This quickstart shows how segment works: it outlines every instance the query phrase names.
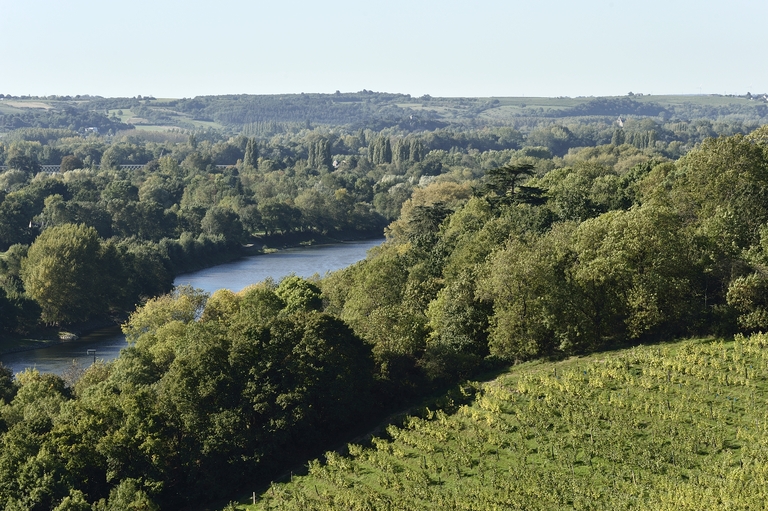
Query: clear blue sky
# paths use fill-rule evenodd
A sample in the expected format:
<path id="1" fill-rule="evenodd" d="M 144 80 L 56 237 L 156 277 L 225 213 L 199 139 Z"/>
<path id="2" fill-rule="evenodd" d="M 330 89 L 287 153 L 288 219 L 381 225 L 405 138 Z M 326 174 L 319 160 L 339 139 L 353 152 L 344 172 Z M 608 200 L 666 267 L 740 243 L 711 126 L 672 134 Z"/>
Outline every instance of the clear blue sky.
<path id="1" fill-rule="evenodd" d="M 768 1 L 621 0 L 478 0 L 472 1 L 438 0 L 214 1 L 134 0 L 130 2 L 79 0 L 0 0 L 0 93 L 19 95 L 74 95 L 188 97 L 204 94 L 380 91 L 439 96 L 555 96 L 622 95 L 628 93 L 672 94 L 768 92 L 768 68 L 766 64 Z"/>

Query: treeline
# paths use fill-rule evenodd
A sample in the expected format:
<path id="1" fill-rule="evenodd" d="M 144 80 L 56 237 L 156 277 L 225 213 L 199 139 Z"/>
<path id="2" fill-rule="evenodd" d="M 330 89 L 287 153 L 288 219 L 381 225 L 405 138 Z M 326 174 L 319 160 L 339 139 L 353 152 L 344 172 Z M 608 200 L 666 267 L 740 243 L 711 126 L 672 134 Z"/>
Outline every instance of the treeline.
<path id="1" fill-rule="evenodd" d="M 657 103 L 641 102 L 635 100 L 628 96 L 626 97 L 602 98 L 594 98 L 583 104 L 557 111 L 547 111 L 549 115 L 564 117 L 589 116 L 609 116 L 611 117 L 630 116 L 656 117 L 660 115 L 670 117 L 672 113 Z"/>
<path id="2" fill-rule="evenodd" d="M 294 276 L 276 285 L 265 284 L 247 289 L 237 295 L 221 290 L 208 299 L 192 289 L 177 289 L 174 294 L 152 300 L 134 314 L 124 328 L 130 345 L 115 362 L 94 364 L 73 382 L 29 369 L 14 378 L 0 365 L 0 498 L 7 509 L 96 510 L 182 508 L 196 505 L 270 468 L 280 467 L 284 460 L 310 449 L 360 417 L 371 403 L 372 372 L 369 347 L 343 322 L 323 312 L 318 287 Z"/>
<path id="3" fill-rule="evenodd" d="M 222 290 L 209 298 L 186 288 L 150 301 L 134 313 L 124 327 L 131 346 L 113 364 L 95 365 L 69 381 L 32 372 L 2 379 L 0 412 L 3 449 L 0 455 L 0 497 L 20 508 L 97 509 L 179 507 L 227 492 L 232 473 L 253 478 L 312 448 L 365 417 L 371 403 L 386 409 L 484 369 L 538 357 L 561 357 L 682 336 L 756 331 L 768 329 L 768 272 L 768 130 L 762 128 L 751 134 L 710 139 L 675 163 L 625 145 L 585 149 L 562 160 L 563 167 L 513 150 L 475 182 L 452 167 L 414 190 L 387 231 L 389 240 L 359 263 L 315 283 L 291 276 L 278 284 L 266 282 L 237 294 Z M 51 228 L 37 239 L 21 264 L 22 279 L 48 251 L 37 248 Z M 62 226 L 86 234 L 77 246 L 105 251 L 91 228 Z M 445 152 L 445 162 L 467 155 Z M 325 145 L 313 149 L 323 159 Z"/>
<path id="4" fill-rule="evenodd" d="M 251 123 L 266 121 L 291 122 L 306 122 L 330 125 L 348 125 L 358 127 L 369 127 L 368 123 L 377 119 L 398 121 L 411 115 L 423 116 L 425 115 L 398 104 L 410 101 L 410 95 L 374 93 L 365 91 L 357 93 L 332 94 L 250 95 L 224 96 L 205 96 L 175 101 L 172 105 L 185 113 L 192 115 L 197 119 L 215 121 L 225 125 L 245 125 Z M 430 113 L 427 118 L 436 116 Z"/>
<path id="5" fill-rule="evenodd" d="M 103 318 L 114 312 L 130 311 L 143 300 L 169 292 L 176 275 L 229 260 L 239 253 L 240 246 L 219 235 L 200 234 L 196 237 L 186 231 L 177 239 L 164 238 L 157 242 L 117 238 L 101 239 L 95 229 L 82 224 L 62 224 L 43 231 L 30 247 L 18 244 L 11 247 L 0 261 L 0 331 L 26 333 L 35 329 L 40 323 L 62 325 L 86 321 L 92 318 Z"/>
<path id="6" fill-rule="evenodd" d="M 329 140 L 314 135 L 297 149 L 278 142 L 270 146 L 245 137 L 212 141 L 203 136 L 187 136 L 184 142 L 152 142 L 130 137 L 109 144 L 101 138 L 68 137 L 69 131 L 31 129 L 0 145 L 9 169 L 0 174 L 0 251 L 0 298 L 5 309 L 0 330 L 26 332 L 34 325 L 35 311 L 41 310 L 44 323 L 80 322 L 105 312 L 122 310 L 168 289 L 174 275 L 240 255 L 243 243 L 263 247 L 262 237 L 298 233 L 310 239 L 314 236 L 380 236 L 387 221 L 373 205 L 376 193 L 375 180 L 368 172 L 384 174 L 369 164 L 334 173 Z M 103 259 L 98 268 L 110 268 L 111 275 L 120 276 L 113 284 L 105 280 L 98 293 L 90 286 L 80 289 L 59 279 L 60 289 L 47 288 L 77 306 L 93 302 L 94 307 L 79 308 L 75 314 L 59 301 L 50 306 L 42 294 L 29 291 L 33 270 L 23 271 L 29 254 L 43 251 L 58 260 L 38 262 L 51 267 L 52 275 L 68 275 L 70 247 L 97 237 L 100 247 L 86 253 Z M 54 153 L 62 156 L 60 174 L 39 173 L 41 158 Z M 126 162 L 145 164 L 141 170 L 123 170 L 120 165 Z M 223 168 L 216 165 L 217 158 L 237 164 Z M 386 211 L 399 207 L 400 202 L 385 203 Z M 86 295 L 103 297 L 98 300 L 86 299 Z M 266 151 L 274 160 L 259 155 Z M 68 244 L 52 245 L 66 239 Z M 49 231 L 56 233 L 41 239 Z"/>
<path id="7" fill-rule="evenodd" d="M 568 98 L 434 98 L 427 95 L 420 97 L 363 90 L 356 93 L 200 96 L 192 98 L 159 100 L 150 96 L 127 98 L 76 97 L 10 98 L 0 107 L 0 132 L 29 127 L 74 129 L 84 135 L 86 128 L 97 127 L 103 134 L 114 134 L 134 126 L 122 124 L 121 117 L 135 123 L 200 131 L 202 125 L 212 125 L 230 135 L 242 134 L 263 136 L 313 127 L 343 127 L 348 130 L 366 129 L 413 134 L 441 129 L 472 130 L 490 127 L 507 126 L 523 131 L 554 125 L 572 126 L 598 123 L 610 125 L 619 118 L 649 119 L 658 123 L 706 120 L 711 122 L 746 123 L 754 127 L 768 122 L 768 106 L 765 94 L 737 96 L 646 96 L 630 93 L 623 97 Z"/>
<path id="8" fill-rule="evenodd" d="M 654 101 L 631 93 L 624 97 L 568 98 L 549 99 L 543 102 L 531 97 L 530 103 L 515 98 L 514 104 L 521 107 L 513 111 L 503 109 L 508 103 L 507 98 L 434 98 L 427 95 L 418 98 L 407 95 L 364 91 L 354 93 L 313 94 L 204 96 L 157 104 L 165 108 L 175 109 L 197 119 L 218 122 L 226 126 L 241 126 L 251 123 L 272 121 L 286 123 L 295 122 L 377 129 L 395 127 L 406 130 L 410 127 L 414 130 L 437 129 L 437 124 L 482 127 L 503 121 L 516 126 L 533 120 L 566 118 L 573 122 L 583 118 L 610 122 L 619 116 L 690 121 L 701 119 L 717 120 L 727 118 L 764 122 L 768 112 L 768 105 L 756 100 L 759 96 L 743 96 L 744 101 L 725 104 L 696 97 L 671 101 L 664 97 Z M 152 102 L 144 102 L 144 115 L 151 115 Z"/>
<path id="9" fill-rule="evenodd" d="M 371 345 L 382 378 L 399 389 L 420 389 L 431 382 L 467 376 L 491 360 L 510 362 L 544 356 L 562 356 L 687 335 L 725 334 L 768 329 L 764 296 L 768 205 L 768 132 L 763 128 L 750 135 L 710 139 L 675 163 L 650 160 L 621 172 L 588 160 L 552 170 L 542 177 L 526 179 L 535 172 L 532 165 L 514 164 L 490 171 L 468 200 L 469 189 L 450 182 L 434 183 L 416 193 L 404 204 L 401 217 L 388 228 L 389 242 L 365 261 L 334 274 L 322 283 L 328 310 L 340 317 Z"/>
<path id="10" fill-rule="evenodd" d="M 622 175 L 637 164 L 680 157 L 708 136 L 748 132 L 751 125 L 738 122 L 657 122 L 651 119 L 627 119 L 623 125 L 600 123 L 537 126 L 525 132 L 507 126 L 479 129 L 446 128 L 423 133 L 315 128 L 281 133 L 265 138 L 240 136 L 228 137 L 213 131 L 143 135 L 135 130 L 119 137 L 78 136 L 74 130 L 29 128 L 14 131 L 0 141 L 0 161 L 9 168 L 0 175 L 0 251 L 19 245 L 4 258 L 0 287 L 17 312 L 4 321 L 5 330 L 29 328 L 29 318 L 35 315 L 21 280 L 20 263 L 26 249 L 46 229 L 67 224 L 93 227 L 103 241 L 112 239 L 127 251 L 153 252 L 172 276 L 180 268 L 189 269 L 189 263 L 177 263 L 200 256 L 199 265 L 237 255 L 241 243 L 259 243 L 258 237 L 289 233 L 380 233 L 386 222 L 397 219 L 404 201 L 434 181 L 472 182 L 489 170 L 508 164 L 530 165 L 536 176 L 581 162 L 609 168 Z M 42 164 L 61 163 L 61 174 L 40 174 Z M 173 256 L 169 246 L 187 246 L 183 256 Z M 127 171 L 120 168 L 124 164 L 144 165 L 140 171 Z M 145 294 L 125 298 L 136 303 Z"/>
<path id="11" fill-rule="evenodd" d="M 126 124 L 99 112 L 67 105 L 59 108 L 45 109 L 25 109 L 18 112 L 7 112 L 0 111 L 0 131 L 7 131 L 26 128 L 61 129 L 76 131 L 82 134 L 89 128 L 95 128 L 104 133 L 133 129 L 132 125 Z"/>

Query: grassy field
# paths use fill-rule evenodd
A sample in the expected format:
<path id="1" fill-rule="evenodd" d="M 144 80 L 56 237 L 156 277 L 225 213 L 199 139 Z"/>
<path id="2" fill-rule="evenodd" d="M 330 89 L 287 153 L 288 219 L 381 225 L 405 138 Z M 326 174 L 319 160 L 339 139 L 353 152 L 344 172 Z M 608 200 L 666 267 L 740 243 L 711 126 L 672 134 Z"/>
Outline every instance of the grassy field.
<path id="1" fill-rule="evenodd" d="M 14 106 L 7 101 L 0 101 L 0 114 L 10 114 L 19 113 L 23 110 Z"/>
<path id="2" fill-rule="evenodd" d="M 435 98 L 427 100 L 422 98 L 413 98 L 409 100 L 398 99 L 393 105 L 417 111 L 428 111 L 437 114 L 444 122 L 459 121 L 476 118 L 494 122 L 511 122 L 522 116 L 534 116 L 546 118 L 548 113 L 556 117 L 560 111 L 576 107 L 598 98 L 592 97 L 559 97 L 555 98 L 539 97 Z M 148 108 L 162 115 L 162 121 L 140 118 L 130 109 L 124 108 L 119 116 L 121 121 L 138 126 L 152 126 L 154 130 L 178 127 L 186 129 L 196 128 L 221 130 L 227 127 L 215 122 L 195 120 L 192 114 L 178 110 L 170 97 L 144 103 Z M 756 106 L 764 103 L 757 101 L 750 101 L 743 97 L 712 94 L 688 95 L 664 95 L 636 94 L 630 99 L 642 103 L 656 103 L 662 107 L 671 108 L 684 106 L 699 107 Z M 44 99 L 7 99 L 0 102 L 0 114 L 18 113 L 31 109 L 48 109 L 62 107 L 63 101 L 56 99 Z M 119 109 L 111 109 L 108 114 L 116 114 Z M 498 102 L 489 108 L 491 101 Z"/>
<path id="3" fill-rule="evenodd" d="M 129 109 L 112 109 L 108 111 L 109 116 L 115 116 L 119 118 L 123 123 L 134 117 L 134 113 Z"/>
<path id="4" fill-rule="evenodd" d="M 642 103 L 657 103 L 663 106 L 673 106 L 686 104 L 690 104 L 700 106 L 713 106 L 711 107 L 734 105 L 754 105 L 755 103 L 745 98 L 732 96 L 718 95 L 708 95 L 652 95 L 634 96 L 633 99 Z"/>
<path id="5" fill-rule="evenodd" d="M 226 509 L 280 510 L 409 510 L 438 509 L 475 510 L 510 509 L 764 509 L 768 496 L 768 420 L 765 411 L 768 392 L 768 334 L 730 341 L 692 340 L 671 344 L 641 347 L 558 362 L 536 362 L 519 365 L 489 382 L 463 385 L 463 392 L 474 395 L 470 404 L 426 411 L 419 417 L 408 418 L 399 427 L 389 426 L 387 438 L 375 438 L 368 447 L 350 445 L 348 454 L 328 453 L 324 461 L 310 461 L 307 475 L 273 486 L 259 495 L 257 505 L 250 505 L 250 493 Z"/>
<path id="6" fill-rule="evenodd" d="M 11 101 L 7 100 L 3 103 L 12 107 L 20 109 L 28 108 L 39 109 L 44 109 L 46 110 L 54 108 L 53 106 L 45 102 L 41 101 L 25 100 L 27 101 L 19 100 L 15 100 Z"/>

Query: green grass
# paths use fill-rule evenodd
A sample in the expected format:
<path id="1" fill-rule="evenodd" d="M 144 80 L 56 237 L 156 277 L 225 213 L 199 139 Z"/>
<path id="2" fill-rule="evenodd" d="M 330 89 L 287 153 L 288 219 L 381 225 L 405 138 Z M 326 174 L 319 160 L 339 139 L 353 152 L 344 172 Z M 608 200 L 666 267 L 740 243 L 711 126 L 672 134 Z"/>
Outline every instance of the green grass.
<path id="1" fill-rule="evenodd" d="M 374 439 L 369 447 L 349 445 L 349 454 L 328 453 L 325 462 L 310 461 L 307 474 L 288 483 L 274 484 L 260 495 L 256 506 L 249 505 L 250 491 L 236 508 L 258 510 L 391 509 L 403 510 L 444 509 L 478 510 L 499 509 L 762 509 L 768 500 L 768 421 L 765 412 L 768 396 L 768 334 L 729 342 L 700 340 L 636 348 L 553 363 L 537 362 L 519 365 L 489 382 L 464 385 L 464 391 L 475 394 L 470 404 L 426 411 L 422 417 L 410 417 L 399 427 L 389 426 L 387 439 Z"/>
<path id="2" fill-rule="evenodd" d="M 122 121 L 120 122 L 125 122 L 129 119 L 135 116 L 133 112 L 129 109 L 112 109 L 107 111 L 110 116 L 114 115 L 118 117 Z M 121 110 L 123 114 L 118 114 Z"/>
<path id="3" fill-rule="evenodd" d="M 5 114 L 19 113 L 23 110 L 21 109 L 13 106 L 7 102 L 5 101 L 0 101 L 0 113 Z"/>
<path id="4" fill-rule="evenodd" d="M 751 101 L 745 98 L 717 95 L 702 94 L 704 95 L 652 95 L 634 96 L 633 99 L 642 103 L 657 103 L 663 106 L 671 106 L 687 104 L 702 106 L 721 106 L 745 104 L 748 105 L 756 105 L 761 103 Z"/>
<path id="5" fill-rule="evenodd" d="M 135 125 L 135 129 L 139 131 L 145 131 L 162 132 L 167 131 L 171 129 L 176 128 L 176 126 L 166 125 L 156 125 L 143 124 L 139 125 Z"/>

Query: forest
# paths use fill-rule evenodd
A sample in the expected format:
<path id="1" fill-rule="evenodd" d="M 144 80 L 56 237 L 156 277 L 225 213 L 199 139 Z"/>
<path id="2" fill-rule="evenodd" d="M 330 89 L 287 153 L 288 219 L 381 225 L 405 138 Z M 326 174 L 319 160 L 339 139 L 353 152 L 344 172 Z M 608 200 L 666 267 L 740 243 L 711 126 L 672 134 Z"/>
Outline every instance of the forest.
<path id="1" fill-rule="evenodd" d="M 483 373 L 538 359 L 554 360 L 690 337 L 732 338 L 768 328 L 768 138 L 763 101 L 753 98 L 719 98 L 673 106 L 636 93 L 622 98 L 565 99 L 547 108 L 505 100 L 414 98 L 365 92 L 337 97 L 199 98 L 162 103 L 194 120 L 227 124 L 226 128 L 176 126 L 163 130 L 124 129 L 110 134 L 42 124 L 8 130 L 0 140 L 0 250 L 0 306 L 4 339 L 27 335 L 41 325 L 61 326 L 122 312 L 128 345 L 116 362 L 96 364 L 70 379 L 33 371 L 0 373 L 0 498 L 8 509 L 182 509 L 236 493 L 243 483 L 263 479 L 352 433 L 360 424 Z M 381 234 L 388 240 L 359 263 L 321 278 L 257 283 L 237 294 L 223 289 L 210 296 L 193 289 L 171 289 L 172 276 L 185 269 L 239 256 L 247 245 L 291 235 Z M 90 98 L 109 122 L 124 122 L 119 115 L 166 100 Z M 437 124 L 381 123 L 433 102 L 445 109 L 422 112 Z M 551 401 L 556 383 L 529 381 L 525 387 Z M 665 365 L 645 351 L 626 365 Z M 489 110 L 513 109 L 518 115 L 494 119 Z M 50 119 L 51 112 L 32 110 L 28 119 Z M 751 361 L 744 371 L 764 371 L 764 362 Z M 39 172 L 43 164 L 61 165 L 58 173 Z M 541 435 L 536 416 L 524 420 Z M 108 275 L 96 285 L 87 275 Z M 334 478 L 318 466 L 311 472 Z M 370 508 L 388 509 L 385 499 Z"/>

